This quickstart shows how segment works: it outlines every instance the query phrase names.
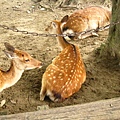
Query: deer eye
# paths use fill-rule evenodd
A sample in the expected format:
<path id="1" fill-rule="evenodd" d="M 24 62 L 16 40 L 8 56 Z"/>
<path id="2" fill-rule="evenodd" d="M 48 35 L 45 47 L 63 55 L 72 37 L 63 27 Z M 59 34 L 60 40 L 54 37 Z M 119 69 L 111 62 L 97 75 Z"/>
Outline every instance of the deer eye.
<path id="1" fill-rule="evenodd" d="M 27 59 L 26 58 L 25 62 L 29 62 L 31 60 Z"/>

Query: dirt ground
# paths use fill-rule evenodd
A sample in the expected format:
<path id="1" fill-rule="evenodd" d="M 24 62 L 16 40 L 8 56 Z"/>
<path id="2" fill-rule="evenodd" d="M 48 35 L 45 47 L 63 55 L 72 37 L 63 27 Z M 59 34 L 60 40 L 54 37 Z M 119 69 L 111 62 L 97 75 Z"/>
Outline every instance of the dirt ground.
<path id="1" fill-rule="evenodd" d="M 10 62 L 8 58 L 4 54 L 1 50 L 5 49 L 4 42 L 8 42 L 15 47 L 26 51 L 31 54 L 35 58 L 43 62 L 44 66 L 40 69 L 36 69 L 27 71 L 25 71 L 20 80 L 13 86 L 7 89 L 0 93 L 0 102 L 3 100 L 7 100 L 4 106 L 0 107 L 0 115 L 7 114 L 11 114 L 27 112 L 32 111 L 37 111 L 38 106 L 47 105 L 51 108 L 77 104 L 83 104 L 83 103 L 95 101 L 103 99 L 107 99 L 116 97 L 120 97 L 120 66 L 118 66 L 116 61 L 107 59 L 102 59 L 98 58 L 96 52 L 97 48 L 106 41 L 108 35 L 108 31 L 101 32 L 99 37 L 91 37 L 83 40 L 73 41 L 68 41 L 74 44 L 76 44 L 80 47 L 83 58 L 86 68 L 87 73 L 87 77 L 86 81 L 82 86 L 80 90 L 72 96 L 61 103 L 54 103 L 47 98 L 42 103 L 39 99 L 39 92 L 40 92 L 42 76 L 46 68 L 51 62 L 54 57 L 59 53 L 60 53 L 60 49 L 58 45 L 55 37 L 51 37 L 49 36 L 45 37 L 39 36 L 28 35 L 7 30 L 0 27 L 0 67 L 5 70 L 9 69 Z M 14 26 L 20 30 L 25 30 L 30 32 L 45 33 L 45 29 L 49 24 L 53 20 L 56 18 L 61 19 L 64 15 L 69 14 L 75 10 L 72 8 L 66 9 L 68 8 L 60 9 L 54 9 L 54 12 L 50 11 L 50 9 L 46 9 L 40 8 L 40 4 L 36 4 L 29 0 L 11 0 L 7 1 L 3 0 L 0 3 L 0 24 L 5 25 L 12 27 Z M 95 2 L 91 5 L 98 5 Z M 84 4 L 87 6 L 92 4 Z"/>

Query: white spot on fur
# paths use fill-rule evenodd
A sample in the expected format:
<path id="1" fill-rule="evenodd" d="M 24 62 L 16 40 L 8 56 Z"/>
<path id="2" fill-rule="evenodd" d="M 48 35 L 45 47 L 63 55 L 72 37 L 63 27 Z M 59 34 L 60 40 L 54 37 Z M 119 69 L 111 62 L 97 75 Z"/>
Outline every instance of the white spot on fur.
<path id="1" fill-rule="evenodd" d="M 49 73 L 48 76 L 51 76 Z"/>
<path id="2" fill-rule="evenodd" d="M 56 80 L 54 80 L 53 83 L 54 85 L 56 82 Z"/>
<path id="3" fill-rule="evenodd" d="M 79 74 L 79 77 L 81 77 L 81 74 Z"/>
<path id="4" fill-rule="evenodd" d="M 70 80 L 70 78 L 67 79 Z"/>

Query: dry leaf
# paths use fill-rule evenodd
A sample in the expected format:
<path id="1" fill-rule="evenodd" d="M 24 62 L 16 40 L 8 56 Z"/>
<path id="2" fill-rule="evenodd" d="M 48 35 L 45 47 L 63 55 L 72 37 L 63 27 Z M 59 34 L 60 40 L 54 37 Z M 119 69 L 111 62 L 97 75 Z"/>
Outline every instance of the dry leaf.
<path id="1" fill-rule="evenodd" d="M 5 99 L 1 101 L 1 103 L 0 107 L 3 107 L 5 105 L 6 101 Z"/>

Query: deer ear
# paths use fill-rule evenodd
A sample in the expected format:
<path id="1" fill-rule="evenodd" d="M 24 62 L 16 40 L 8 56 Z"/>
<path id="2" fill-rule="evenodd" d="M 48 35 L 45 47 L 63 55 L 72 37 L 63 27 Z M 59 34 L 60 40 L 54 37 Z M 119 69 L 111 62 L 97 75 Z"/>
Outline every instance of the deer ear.
<path id="1" fill-rule="evenodd" d="M 4 44 L 7 50 L 13 52 L 15 51 L 15 48 L 11 45 L 9 43 L 5 42 Z"/>
<path id="2" fill-rule="evenodd" d="M 69 17 L 70 16 L 66 15 L 62 18 L 61 23 L 67 22 Z"/>
<path id="3" fill-rule="evenodd" d="M 3 50 L 3 51 L 7 57 L 11 59 L 16 58 L 17 58 L 17 57 L 14 52 L 10 51 Z"/>
<path id="4" fill-rule="evenodd" d="M 55 22 L 53 20 L 52 23 L 51 23 L 53 27 L 54 28 L 58 27 L 57 26 Z"/>

